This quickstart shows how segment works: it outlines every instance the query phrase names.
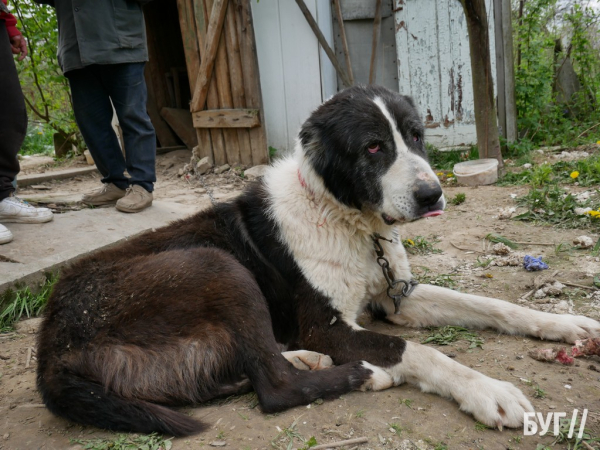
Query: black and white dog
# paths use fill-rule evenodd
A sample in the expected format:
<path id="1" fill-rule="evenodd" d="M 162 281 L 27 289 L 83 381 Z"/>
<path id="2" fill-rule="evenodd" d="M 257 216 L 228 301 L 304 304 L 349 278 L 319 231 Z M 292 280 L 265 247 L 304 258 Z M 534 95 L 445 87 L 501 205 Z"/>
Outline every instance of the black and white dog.
<path id="1" fill-rule="evenodd" d="M 411 99 L 376 86 L 348 88 L 319 107 L 302 126 L 295 155 L 275 162 L 263 179 L 238 198 L 79 261 L 63 272 L 49 302 L 38 342 L 38 387 L 49 410 L 75 422 L 111 429 L 186 435 L 201 431 L 204 425 L 168 407 L 196 403 L 253 388 L 264 411 L 273 412 L 355 390 L 379 390 L 408 382 L 452 399 L 486 426 L 519 427 L 533 406 L 515 385 L 488 377 L 456 362 L 432 348 L 366 330 L 357 324 L 357 318 L 367 307 L 397 324 L 419 327 L 451 324 L 477 328 L 491 327 L 503 332 L 568 342 L 600 334 L 600 323 L 586 317 L 538 312 L 495 299 L 459 293 L 432 285 L 418 285 L 398 306 L 386 295 L 388 284 L 377 261 L 373 236 L 381 235 L 391 241 L 378 240 L 395 278 L 411 280 L 410 268 L 397 231 L 402 223 L 440 214 L 446 205 L 439 182 L 426 160 L 422 124 Z M 280 343 L 292 351 L 280 354 Z"/>

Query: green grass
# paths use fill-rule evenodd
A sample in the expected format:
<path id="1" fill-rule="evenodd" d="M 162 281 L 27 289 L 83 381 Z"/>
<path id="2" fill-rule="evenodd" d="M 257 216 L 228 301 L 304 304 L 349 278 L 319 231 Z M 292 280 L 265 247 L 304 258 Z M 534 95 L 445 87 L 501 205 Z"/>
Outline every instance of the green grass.
<path id="1" fill-rule="evenodd" d="M 441 346 L 445 346 L 457 341 L 462 340 L 468 341 L 470 344 L 469 348 L 477 348 L 475 347 L 483 348 L 484 340 L 475 333 L 465 328 L 457 326 L 446 326 L 442 327 L 433 327 L 429 328 L 431 334 L 422 341 L 423 344 L 433 344 Z"/>
<path id="2" fill-rule="evenodd" d="M 293 444 L 296 441 L 304 446 L 300 447 L 303 450 L 313 447 L 317 444 L 316 439 L 313 437 L 307 440 L 297 431 L 297 425 L 299 418 L 296 418 L 290 426 L 280 431 L 276 437 L 272 439 L 270 443 L 272 448 L 279 450 L 290 450 L 297 447 Z"/>
<path id="3" fill-rule="evenodd" d="M 550 184 L 572 184 L 576 182 L 581 186 L 585 187 L 600 184 L 600 155 L 592 155 L 587 158 L 574 161 L 560 161 L 551 165 L 546 163 L 535 165 L 531 168 L 520 171 L 508 173 L 497 183 L 500 185 L 517 185 L 530 184 L 532 187 L 537 188 Z"/>
<path id="4" fill-rule="evenodd" d="M 580 426 L 579 416 L 578 416 L 575 424 L 573 437 L 569 439 L 568 434 L 571 424 L 573 418 L 562 418 L 559 422 L 559 431 L 552 445 L 561 444 L 567 444 L 569 450 L 583 450 L 589 448 L 589 447 L 584 446 L 583 442 L 594 448 L 600 443 L 600 436 L 595 436 L 588 429 L 584 429 L 583 435 L 581 439 L 577 438 Z M 560 448 L 565 448 L 564 446 Z"/>
<path id="5" fill-rule="evenodd" d="M 171 439 L 165 439 L 161 436 L 153 433 L 148 435 L 119 435 L 113 438 L 99 438 L 86 440 L 72 439 L 71 442 L 82 445 L 84 450 L 167 450 L 171 449 L 172 445 Z"/>
<path id="6" fill-rule="evenodd" d="M 434 253 L 442 253 L 442 250 L 434 247 L 434 245 L 440 241 L 435 237 L 430 237 L 430 240 L 420 235 L 412 238 L 405 239 L 402 241 L 403 245 L 407 251 L 412 254 L 420 254 L 422 255 Z"/>
<path id="7" fill-rule="evenodd" d="M 0 332 L 7 332 L 14 329 L 14 324 L 22 318 L 29 318 L 38 316 L 42 311 L 51 293 L 53 287 L 57 280 L 57 277 L 49 276 L 36 294 L 28 287 L 23 288 L 16 291 L 10 291 L 4 294 L 3 298 L 0 304 L 2 307 L 0 314 Z"/>
<path id="8" fill-rule="evenodd" d="M 466 198 L 466 194 L 464 193 L 457 193 L 453 198 L 449 200 L 449 203 L 453 205 L 457 206 L 465 202 Z"/>
<path id="9" fill-rule="evenodd" d="M 53 138 L 54 130 L 42 125 L 29 125 L 24 141 L 21 147 L 20 153 L 24 155 L 34 155 L 39 154 L 53 156 L 54 154 L 54 147 Z"/>
<path id="10" fill-rule="evenodd" d="M 415 280 L 422 284 L 431 284 L 443 287 L 451 288 L 455 287 L 457 283 L 454 274 L 435 274 L 431 273 L 430 269 L 424 266 L 417 266 L 413 268 L 413 275 Z"/>
<path id="11" fill-rule="evenodd" d="M 429 144 L 427 144 L 427 148 L 430 164 L 434 169 L 441 170 L 447 170 L 452 171 L 455 164 L 465 161 L 470 160 L 478 159 L 479 157 L 478 149 L 473 145 L 469 150 L 461 150 L 441 151 Z"/>
<path id="12" fill-rule="evenodd" d="M 515 220 L 526 221 L 550 225 L 560 228 L 585 228 L 600 229 L 600 217 L 593 217 L 589 214 L 579 215 L 575 213 L 575 208 L 596 207 L 593 203 L 594 197 L 584 201 L 578 201 L 575 196 L 569 193 L 557 186 L 553 185 L 537 189 L 531 189 L 527 195 L 518 199 L 517 202 L 521 207 L 525 207 L 528 211 L 512 218 Z"/>

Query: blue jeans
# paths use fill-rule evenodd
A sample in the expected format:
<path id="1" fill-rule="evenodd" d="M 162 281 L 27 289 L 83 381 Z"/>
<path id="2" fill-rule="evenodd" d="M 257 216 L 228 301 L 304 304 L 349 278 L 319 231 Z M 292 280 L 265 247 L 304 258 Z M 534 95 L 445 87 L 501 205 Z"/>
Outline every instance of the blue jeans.
<path id="1" fill-rule="evenodd" d="M 149 192 L 153 192 L 153 184 L 156 180 L 155 164 L 156 154 L 156 137 L 154 128 L 146 111 L 147 95 L 144 73 L 145 63 L 135 63 L 92 65 L 65 73 L 70 84 L 76 121 L 98 169 L 103 176 L 102 183 L 114 183 L 120 189 L 125 189 L 134 184 L 140 185 Z M 111 125 L 113 115 L 112 100 L 123 134 L 125 153 L 124 157 L 114 130 Z M 125 169 L 131 178 L 124 176 Z"/>

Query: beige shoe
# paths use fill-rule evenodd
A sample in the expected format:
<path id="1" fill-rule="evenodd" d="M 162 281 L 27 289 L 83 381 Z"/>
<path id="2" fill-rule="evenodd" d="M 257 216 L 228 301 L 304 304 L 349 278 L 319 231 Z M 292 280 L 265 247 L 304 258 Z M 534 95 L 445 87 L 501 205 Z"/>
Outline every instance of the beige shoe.
<path id="1" fill-rule="evenodd" d="M 119 188 L 115 185 L 111 183 L 105 183 L 102 188 L 96 190 L 89 194 L 84 194 L 82 198 L 82 202 L 88 205 L 94 206 L 98 206 L 112 204 L 116 203 L 120 199 L 126 195 L 127 191 Z"/>
<path id="2" fill-rule="evenodd" d="M 138 185 L 134 185 L 127 189 L 125 197 L 124 197 L 117 201 L 116 205 L 116 209 L 123 212 L 134 213 L 139 212 L 148 207 L 151 206 L 153 199 L 153 194 L 147 191 L 142 187 Z"/>

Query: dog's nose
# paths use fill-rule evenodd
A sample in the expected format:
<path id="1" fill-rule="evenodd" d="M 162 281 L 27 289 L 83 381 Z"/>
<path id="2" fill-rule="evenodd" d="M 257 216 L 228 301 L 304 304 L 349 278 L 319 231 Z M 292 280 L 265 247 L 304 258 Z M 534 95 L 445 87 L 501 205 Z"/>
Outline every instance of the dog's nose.
<path id="1" fill-rule="evenodd" d="M 441 186 L 437 182 L 433 180 L 429 181 L 420 180 L 416 182 L 414 189 L 414 197 L 417 203 L 421 207 L 427 207 L 433 205 L 435 205 L 442 196 L 442 191 Z"/>

